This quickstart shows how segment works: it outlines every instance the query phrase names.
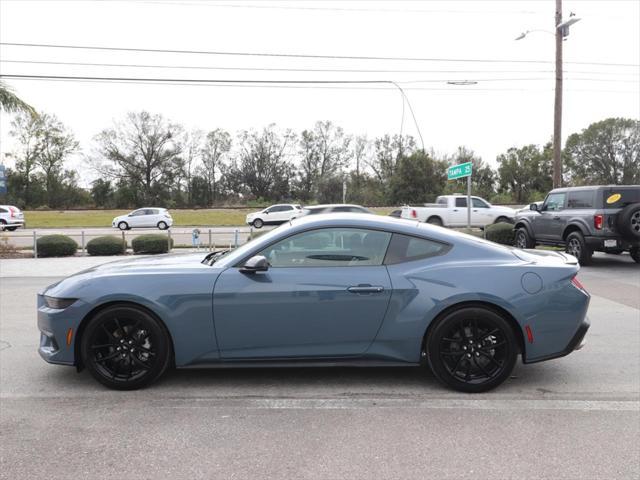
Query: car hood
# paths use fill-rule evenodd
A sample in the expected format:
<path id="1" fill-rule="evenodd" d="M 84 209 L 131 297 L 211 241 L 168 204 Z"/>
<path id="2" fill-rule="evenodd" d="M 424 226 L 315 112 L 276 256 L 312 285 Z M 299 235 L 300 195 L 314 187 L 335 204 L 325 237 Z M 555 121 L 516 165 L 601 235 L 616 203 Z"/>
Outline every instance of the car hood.
<path id="1" fill-rule="evenodd" d="M 491 206 L 494 211 L 503 213 L 513 217 L 514 216 L 516 215 L 516 210 L 512 208 L 503 206 Z"/>
<path id="2" fill-rule="evenodd" d="M 80 287 L 85 283 L 107 277 L 164 274 L 186 274 L 206 270 L 212 271 L 215 267 L 201 263 L 207 253 L 200 253 L 196 254 L 169 254 L 149 256 L 120 260 L 103 264 L 78 272 L 48 287 L 42 292 L 54 296 L 63 296 Z"/>

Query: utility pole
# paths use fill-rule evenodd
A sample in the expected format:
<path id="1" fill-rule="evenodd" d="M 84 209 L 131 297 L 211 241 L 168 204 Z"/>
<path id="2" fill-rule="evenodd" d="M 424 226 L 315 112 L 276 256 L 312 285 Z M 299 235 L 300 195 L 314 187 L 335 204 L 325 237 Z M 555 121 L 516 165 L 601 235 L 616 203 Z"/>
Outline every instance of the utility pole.
<path id="1" fill-rule="evenodd" d="M 562 24 L 562 0 L 556 0 L 555 25 L 554 25 L 556 49 L 555 68 L 555 89 L 554 112 L 553 154 L 553 187 L 557 188 L 562 186 L 562 159 L 561 155 L 562 143 L 561 133 L 562 121 L 563 72 L 563 40 L 565 35 L 563 29 L 558 27 Z"/>

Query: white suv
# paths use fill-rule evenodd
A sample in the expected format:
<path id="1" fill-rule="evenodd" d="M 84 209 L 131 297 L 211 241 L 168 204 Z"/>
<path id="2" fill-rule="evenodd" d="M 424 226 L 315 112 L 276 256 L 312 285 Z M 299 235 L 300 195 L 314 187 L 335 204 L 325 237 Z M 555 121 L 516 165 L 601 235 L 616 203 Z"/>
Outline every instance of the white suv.
<path id="1" fill-rule="evenodd" d="M 15 231 L 17 228 L 22 227 L 24 228 L 25 221 L 23 212 L 18 208 L 14 206 L 6 205 L 0 205 L 0 230 Z"/>
<path id="2" fill-rule="evenodd" d="M 301 216 L 302 212 L 302 207 L 298 204 L 276 204 L 278 205 L 273 205 L 261 211 L 252 213 L 246 216 L 246 223 L 256 228 L 262 228 L 263 225 L 275 225 L 284 223 L 296 217 Z"/>
<path id="3" fill-rule="evenodd" d="M 127 230 L 133 228 L 149 228 L 154 227 L 164 231 L 173 225 L 173 220 L 168 210 L 161 208 L 142 208 L 133 211 L 126 215 L 115 217 L 112 222 L 112 227 L 122 230 Z"/>

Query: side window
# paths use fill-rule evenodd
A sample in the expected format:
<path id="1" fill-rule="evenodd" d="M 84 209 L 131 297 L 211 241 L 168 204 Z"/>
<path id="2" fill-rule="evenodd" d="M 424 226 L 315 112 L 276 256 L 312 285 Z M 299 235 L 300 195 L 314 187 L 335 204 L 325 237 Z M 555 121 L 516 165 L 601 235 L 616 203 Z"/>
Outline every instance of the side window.
<path id="1" fill-rule="evenodd" d="M 7 213 L 9 212 L 5 209 L 0 207 L 0 213 Z"/>
<path id="2" fill-rule="evenodd" d="M 382 265 L 392 233 L 361 229 L 349 228 L 327 228 L 309 231 L 294 235 L 266 248 L 259 254 L 266 257 L 273 268 L 283 267 L 362 266 Z"/>
<path id="3" fill-rule="evenodd" d="M 335 207 L 332 211 L 337 213 L 344 212 L 350 212 L 352 211 L 350 207 L 340 206 L 339 207 Z"/>
<path id="4" fill-rule="evenodd" d="M 544 211 L 558 211 L 564 209 L 564 204 L 566 193 L 556 193 L 554 194 L 550 194 L 545 201 L 543 208 Z"/>
<path id="5" fill-rule="evenodd" d="M 280 211 L 284 212 L 285 211 L 289 211 L 293 210 L 293 207 L 289 206 L 290 205 L 280 206 Z"/>
<path id="6" fill-rule="evenodd" d="M 455 200 L 455 206 L 458 207 L 467 207 L 467 199 L 464 197 L 457 197 Z"/>
<path id="7" fill-rule="evenodd" d="M 569 191 L 567 199 L 567 208 L 572 209 L 589 208 L 593 208 L 594 204 L 594 190 L 588 191 Z"/>
<path id="8" fill-rule="evenodd" d="M 273 207 L 269 207 L 266 211 L 268 213 L 275 213 L 279 211 L 278 208 L 280 207 L 276 206 L 271 206 Z"/>
<path id="9" fill-rule="evenodd" d="M 393 234 L 384 263 L 388 265 L 417 260 L 445 254 L 451 247 L 446 244 L 422 238 L 399 234 Z"/>
<path id="10" fill-rule="evenodd" d="M 138 210 L 131 213 L 131 216 L 141 216 L 145 214 L 145 210 L 141 209 L 142 210 Z"/>
<path id="11" fill-rule="evenodd" d="M 482 200 L 478 198 L 472 198 L 472 204 L 474 208 L 489 208 L 488 204 L 487 204 Z"/>
<path id="12" fill-rule="evenodd" d="M 448 198 L 439 196 L 438 198 L 437 196 L 436 203 L 438 204 L 447 205 L 447 199 Z"/>
<path id="13" fill-rule="evenodd" d="M 157 210 L 153 209 L 147 209 L 145 212 L 146 215 L 155 215 L 157 214 Z"/>

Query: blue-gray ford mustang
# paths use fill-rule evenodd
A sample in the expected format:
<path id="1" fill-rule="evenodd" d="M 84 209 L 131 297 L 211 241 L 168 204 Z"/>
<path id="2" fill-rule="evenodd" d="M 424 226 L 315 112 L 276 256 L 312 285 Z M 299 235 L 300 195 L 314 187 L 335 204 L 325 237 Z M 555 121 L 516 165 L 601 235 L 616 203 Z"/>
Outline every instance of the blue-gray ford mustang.
<path id="1" fill-rule="evenodd" d="M 232 251 L 203 254 L 167 255 L 112 262 L 78 273 L 46 288 L 38 297 L 38 325 L 41 332 L 40 354 L 47 362 L 86 368 L 100 383 L 115 389 L 135 389 L 154 382 L 170 367 L 341 366 L 429 366 L 436 378 L 450 387 L 467 392 L 487 391 L 509 377 L 519 353 L 525 364 L 560 357 L 580 347 L 589 325 L 586 315 L 590 297 L 576 278 L 579 267 L 574 257 L 556 252 L 518 250 L 435 226 L 370 215 L 343 214 L 298 218 Z"/>

